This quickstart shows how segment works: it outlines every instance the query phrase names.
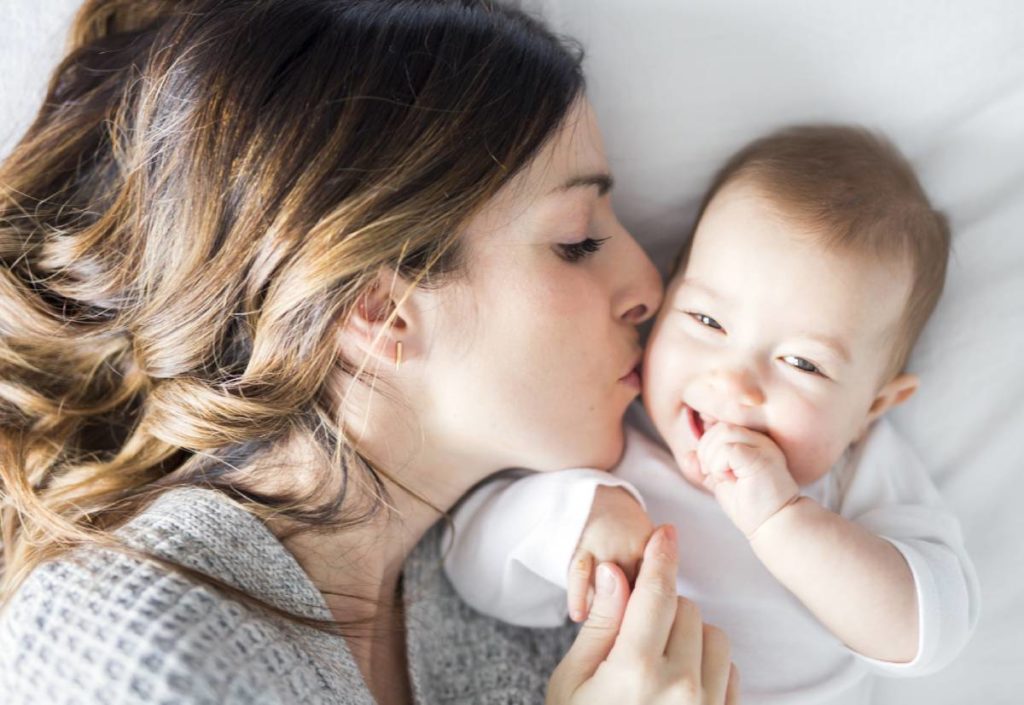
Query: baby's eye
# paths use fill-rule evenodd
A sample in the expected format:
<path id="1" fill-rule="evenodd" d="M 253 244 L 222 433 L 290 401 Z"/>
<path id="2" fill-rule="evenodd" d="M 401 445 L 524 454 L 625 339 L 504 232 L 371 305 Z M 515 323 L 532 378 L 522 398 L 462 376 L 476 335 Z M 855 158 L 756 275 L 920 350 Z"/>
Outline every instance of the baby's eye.
<path id="1" fill-rule="evenodd" d="M 688 315 L 701 324 L 707 327 L 717 330 L 723 330 L 722 326 L 713 318 L 704 314 L 697 312 L 688 312 Z"/>
<path id="2" fill-rule="evenodd" d="M 801 357 L 795 356 L 786 356 L 782 358 L 784 362 L 795 368 L 807 373 L 820 375 L 824 376 L 820 369 L 814 364 Z"/>

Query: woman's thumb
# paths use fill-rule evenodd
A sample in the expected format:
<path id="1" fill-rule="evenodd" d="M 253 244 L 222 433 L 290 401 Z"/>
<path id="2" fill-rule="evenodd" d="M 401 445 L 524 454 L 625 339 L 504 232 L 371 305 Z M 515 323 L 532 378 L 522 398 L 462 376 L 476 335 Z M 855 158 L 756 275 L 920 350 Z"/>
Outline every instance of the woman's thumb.
<path id="1" fill-rule="evenodd" d="M 569 651 L 559 666 L 561 685 L 573 691 L 592 676 L 602 662 L 606 659 L 614 644 L 622 621 L 629 595 L 629 585 L 621 568 L 613 563 L 606 562 L 599 565 L 596 572 L 596 589 L 594 599 L 588 616 Z"/>

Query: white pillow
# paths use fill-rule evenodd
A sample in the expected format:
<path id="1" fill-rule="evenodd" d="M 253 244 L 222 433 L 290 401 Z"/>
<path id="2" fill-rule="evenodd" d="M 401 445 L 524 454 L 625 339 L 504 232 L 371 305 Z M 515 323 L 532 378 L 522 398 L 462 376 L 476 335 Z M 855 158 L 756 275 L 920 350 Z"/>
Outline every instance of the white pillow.
<path id="1" fill-rule="evenodd" d="M 0 22 L 0 159 L 5 156 L 32 121 L 44 98 L 49 75 L 62 56 L 71 18 L 80 3 L 76 0 L 5 0 L 2 9 L 3 18 Z"/>
<path id="2" fill-rule="evenodd" d="M 1024 4 L 994 0 L 963 2 L 865 0 L 816 2 L 795 0 L 525 0 L 524 5 L 543 13 L 555 27 L 584 43 L 590 96 L 600 118 L 617 185 L 612 199 L 621 218 L 665 270 L 691 223 L 710 176 L 734 150 L 753 138 L 787 123 L 815 121 L 857 122 L 886 132 L 912 161 L 933 201 L 949 215 L 954 232 L 954 250 L 945 294 L 915 350 L 910 366 L 923 378 L 920 394 L 891 416 L 927 462 L 945 498 L 960 517 L 983 587 L 982 617 L 974 637 L 958 661 L 934 676 L 912 680 L 879 680 L 873 702 L 889 705 L 1021 702 L 1024 683 L 1024 513 L 1019 505 L 1024 481 L 1021 440 L 1024 435 L 1024 318 Z"/>

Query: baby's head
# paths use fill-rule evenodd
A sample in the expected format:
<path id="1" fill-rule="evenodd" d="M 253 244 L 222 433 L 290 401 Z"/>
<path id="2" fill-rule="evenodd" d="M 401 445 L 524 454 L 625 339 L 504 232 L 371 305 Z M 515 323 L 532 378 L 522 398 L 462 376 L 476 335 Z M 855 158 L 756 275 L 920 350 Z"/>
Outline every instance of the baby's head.
<path id="1" fill-rule="evenodd" d="M 644 402 L 655 424 L 677 458 L 693 449 L 704 429 L 721 420 L 768 434 L 782 449 L 795 480 L 803 486 L 821 477 L 877 417 L 915 392 L 918 379 L 903 371 L 910 349 L 935 306 L 944 283 L 950 236 L 945 218 L 931 207 L 910 166 L 887 141 L 861 129 L 816 125 L 788 129 L 758 140 L 741 150 L 719 172 L 705 198 L 695 230 L 678 260 L 647 348 L 644 365 Z"/>

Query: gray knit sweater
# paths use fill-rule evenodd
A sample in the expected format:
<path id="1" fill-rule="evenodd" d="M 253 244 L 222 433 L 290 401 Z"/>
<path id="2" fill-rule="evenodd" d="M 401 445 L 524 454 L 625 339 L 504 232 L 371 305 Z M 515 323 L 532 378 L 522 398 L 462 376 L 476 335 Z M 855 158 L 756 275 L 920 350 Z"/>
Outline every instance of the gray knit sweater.
<path id="1" fill-rule="evenodd" d="M 0 617 L 0 702 L 15 705 L 79 705 L 129 703 L 189 705 L 373 703 L 372 698 L 343 639 L 260 614 L 225 596 L 152 564 L 91 547 L 35 569 Z M 440 568 L 440 526 L 435 526 L 409 556 L 403 574 L 409 666 L 416 703 L 542 703 L 548 678 L 575 635 L 572 625 L 552 630 L 525 630 L 499 623 L 474 612 L 457 597 Z M 321 618 L 330 618 L 326 602 L 296 561 L 265 525 L 216 491 L 192 488 L 171 490 L 119 531 L 131 544 L 215 576 L 287 610 Z"/>

